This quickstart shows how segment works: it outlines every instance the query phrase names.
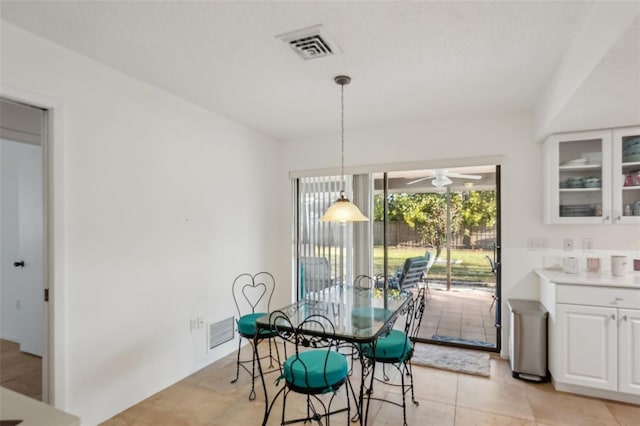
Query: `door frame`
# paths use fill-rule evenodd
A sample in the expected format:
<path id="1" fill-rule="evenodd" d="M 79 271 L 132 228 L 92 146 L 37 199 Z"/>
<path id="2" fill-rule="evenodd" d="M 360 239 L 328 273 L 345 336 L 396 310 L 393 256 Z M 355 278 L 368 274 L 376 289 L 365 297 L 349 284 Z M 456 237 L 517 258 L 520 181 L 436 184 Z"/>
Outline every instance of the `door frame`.
<path id="1" fill-rule="evenodd" d="M 49 302 L 43 303 L 43 330 L 42 401 L 62 409 L 66 408 L 67 375 L 65 342 L 67 341 L 65 328 L 66 272 L 65 267 L 66 247 L 64 175 L 63 103 L 59 100 L 3 83 L 0 83 L 0 98 L 39 108 L 44 110 L 42 150 L 43 187 L 43 292 L 49 290 Z"/>

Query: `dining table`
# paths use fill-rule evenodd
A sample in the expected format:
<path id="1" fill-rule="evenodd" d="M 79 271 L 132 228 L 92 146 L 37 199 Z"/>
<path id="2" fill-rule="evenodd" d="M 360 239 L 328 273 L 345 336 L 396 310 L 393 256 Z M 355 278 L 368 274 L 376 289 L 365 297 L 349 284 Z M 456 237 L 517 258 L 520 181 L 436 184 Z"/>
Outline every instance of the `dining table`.
<path id="1" fill-rule="evenodd" d="M 363 345 L 370 345 L 374 351 L 377 338 L 390 332 L 397 318 L 406 311 L 409 302 L 413 295 L 410 290 L 371 288 L 346 285 L 331 285 L 321 290 L 306 293 L 304 298 L 275 310 L 283 313 L 289 318 L 292 329 L 300 326 L 309 315 L 323 315 L 331 321 L 335 328 L 335 334 L 326 337 L 333 337 L 349 345 L 356 351 Z M 357 417 L 361 425 L 367 425 L 368 405 L 364 408 L 364 380 L 360 380 L 360 389 L 357 402 Z M 269 330 L 273 326 L 269 323 L 270 313 L 257 319 L 257 329 L 254 347 L 257 355 L 259 338 L 262 330 Z M 267 422 L 269 414 L 269 401 L 266 383 L 259 357 L 256 356 L 265 397 L 265 410 L 263 425 Z M 307 330 L 303 327 L 303 333 L 322 337 L 323 330 L 311 327 Z M 369 366 L 365 365 L 365 357 L 359 356 L 362 378 L 367 367 L 375 370 L 375 362 Z M 371 380 L 368 390 L 372 390 L 374 371 L 370 374 Z"/>

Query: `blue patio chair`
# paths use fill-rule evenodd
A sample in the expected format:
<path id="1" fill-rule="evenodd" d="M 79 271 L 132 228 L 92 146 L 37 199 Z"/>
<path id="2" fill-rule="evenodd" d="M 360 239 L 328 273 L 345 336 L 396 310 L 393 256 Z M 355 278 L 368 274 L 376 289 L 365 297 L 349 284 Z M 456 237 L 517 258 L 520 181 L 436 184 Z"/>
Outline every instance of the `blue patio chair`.
<path id="1" fill-rule="evenodd" d="M 418 285 L 423 278 L 428 263 L 426 258 L 422 256 L 417 256 L 415 257 L 407 258 L 403 266 L 402 270 L 397 272 L 395 277 L 389 277 L 389 287 L 391 288 L 404 290 L 418 287 Z"/>

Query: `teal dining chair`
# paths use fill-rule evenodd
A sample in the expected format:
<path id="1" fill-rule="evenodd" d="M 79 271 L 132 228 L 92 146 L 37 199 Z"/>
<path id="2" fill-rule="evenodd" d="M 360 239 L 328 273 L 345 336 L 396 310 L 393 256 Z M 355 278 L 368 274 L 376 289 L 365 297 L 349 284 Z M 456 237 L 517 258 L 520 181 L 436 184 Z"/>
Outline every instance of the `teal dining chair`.
<path id="1" fill-rule="evenodd" d="M 329 425 L 329 416 L 346 411 L 347 419 L 344 424 L 349 424 L 351 410 L 350 395 L 354 395 L 349 378 L 349 368 L 347 358 L 337 351 L 340 342 L 336 337 L 334 324 L 326 316 L 314 314 L 307 316 L 300 324 L 294 325 L 288 315 L 281 311 L 274 311 L 269 318 L 270 329 L 273 333 L 282 338 L 285 343 L 285 360 L 282 365 L 280 377 L 276 380 L 276 386 L 283 382 L 283 387 L 276 393 L 267 410 L 262 424 L 266 424 L 270 413 L 279 397 L 282 396 L 282 404 L 281 425 L 300 422 L 316 422 L 320 425 L 324 418 Z M 287 398 L 291 392 L 306 395 L 306 416 L 299 418 L 287 418 Z M 332 407 L 339 392 L 343 387 L 346 391 L 346 405 L 336 409 Z M 289 356 L 286 355 L 287 345 L 293 353 Z"/>
<path id="2" fill-rule="evenodd" d="M 403 408 L 403 425 L 407 426 L 406 415 L 406 394 L 411 391 L 411 400 L 416 406 L 420 403 L 415 399 L 412 367 L 411 360 L 414 350 L 414 343 L 419 330 L 426 305 L 426 290 L 423 286 L 418 291 L 416 296 L 409 301 L 405 315 L 405 323 L 402 329 L 392 329 L 388 334 L 378 337 L 374 344 L 361 345 L 361 355 L 371 363 L 382 363 L 382 379 L 374 376 L 371 387 L 365 393 L 367 399 L 390 403 Z M 401 387 L 402 404 L 396 400 L 373 397 L 373 382 L 378 382 L 393 386 Z M 401 384 L 393 384 L 386 372 L 386 366 L 393 366 L 399 373 Z M 375 365 L 368 370 L 368 374 L 375 374 Z M 393 398 L 393 394 L 389 393 L 387 398 Z M 405 376 L 409 377 L 409 383 L 406 383 Z"/>
<path id="3" fill-rule="evenodd" d="M 269 368 L 274 369 L 273 360 L 279 368 L 279 353 L 277 345 L 273 344 L 274 333 L 269 330 L 261 330 L 258 336 L 256 336 L 257 330 L 256 320 L 268 314 L 271 300 L 275 287 L 275 280 L 272 274 L 265 272 L 261 272 L 254 275 L 247 273 L 241 274 L 235 278 L 232 287 L 232 293 L 238 313 L 236 324 L 239 337 L 238 350 L 236 362 L 236 376 L 230 383 L 237 383 L 241 366 L 251 377 L 251 390 L 248 398 L 253 401 L 256 397 L 255 388 L 255 380 L 258 376 L 256 372 L 256 364 L 260 355 L 255 343 L 264 339 L 268 339 L 269 353 L 259 359 L 269 359 Z M 248 340 L 252 354 L 251 359 L 241 359 L 242 339 Z M 251 364 L 251 370 L 246 364 Z"/>

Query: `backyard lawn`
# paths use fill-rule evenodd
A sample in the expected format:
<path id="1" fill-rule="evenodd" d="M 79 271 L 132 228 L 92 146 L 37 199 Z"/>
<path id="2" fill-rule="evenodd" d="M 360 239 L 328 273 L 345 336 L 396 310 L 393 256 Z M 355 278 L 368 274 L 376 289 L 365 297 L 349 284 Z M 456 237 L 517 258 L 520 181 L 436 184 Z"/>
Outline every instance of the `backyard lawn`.
<path id="1" fill-rule="evenodd" d="M 493 253 L 491 250 L 467 249 L 469 250 L 451 250 L 452 265 L 451 266 L 451 278 L 453 283 L 458 282 L 471 283 L 494 284 L 495 279 L 486 256 L 492 257 Z M 401 269 L 407 257 L 424 256 L 426 250 L 430 251 L 432 255 L 435 255 L 435 249 L 397 247 L 388 247 L 388 253 L 389 273 L 392 274 L 397 270 Z M 429 272 L 428 277 L 430 281 L 446 281 L 446 250 L 443 250 Z M 374 247 L 374 270 L 376 274 L 382 274 L 383 270 L 383 247 Z"/>

